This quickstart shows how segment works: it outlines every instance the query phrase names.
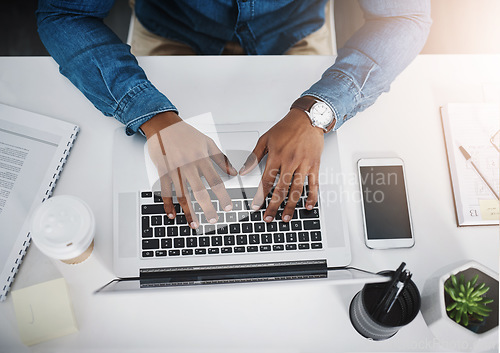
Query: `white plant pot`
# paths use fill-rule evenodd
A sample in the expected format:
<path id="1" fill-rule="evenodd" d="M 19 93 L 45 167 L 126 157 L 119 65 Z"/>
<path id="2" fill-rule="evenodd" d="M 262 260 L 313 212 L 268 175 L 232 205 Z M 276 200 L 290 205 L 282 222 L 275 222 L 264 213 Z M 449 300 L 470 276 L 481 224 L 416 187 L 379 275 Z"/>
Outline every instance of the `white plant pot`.
<path id="1" fill-rule="evenodd" d="M 422 294 L 421 312 L 426 323 L 440 345 L 444 348 L 448 350 L 465 352 L 470 351 L 478 352 L 490 350 L 496 347 L 498 352 L 498 319 L 496 321 L 496 327 L 490 329 L 486 332 L 478 334 L 458 324 L 452 319 L 448 317 L 446 310 L 444 284 L 447 279 L 453 274 L 455 275 L 470 268 L 478 270 L 493 279 L 494 284 L 485 295 L 496 300 L 488 306 L 494 309 L 488 318 L 496 316 L 498 318 L 498 274 L 490 269 L 474 261 L 466 261 L 468 262 L 451 265 L 444 268 L 435 273 L 426 281 Z M 478 283 L 485 281 L 480 275 Z"/>

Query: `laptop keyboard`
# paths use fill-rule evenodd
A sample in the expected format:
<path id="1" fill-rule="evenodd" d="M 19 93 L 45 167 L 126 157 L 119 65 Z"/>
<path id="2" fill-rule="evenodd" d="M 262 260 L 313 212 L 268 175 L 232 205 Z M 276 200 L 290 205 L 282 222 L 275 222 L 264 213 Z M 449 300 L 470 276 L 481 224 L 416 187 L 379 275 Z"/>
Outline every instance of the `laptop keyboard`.
<path id="1" fill-rule="evenodd" d="M 305 191 L 298 202 L 292 218 L 289 222 L 280 221 L 286 200 L 280 206 L 274 221 L 269 223 L 264 222 L 263 217 L 265 209 L 255 211 L 251 210 L 251 201 L 258 188 L 246 188 L 244 189 L 227 189 L 233 204 L 233 210 L 229 212 L 223 211 L 212 191 L 208 190 L 211 196 L 213 205 L 218 214 L 218 220 L 217 224 L 211 224 L 207 221 L 199 204 L 194 201 L 193 208 L 197 215 L 200 225 L 197 230 L 191 229 L 188 225 L 184 212 L 178 203 L 174 203 L 176 214 L 175 219 L 169 219 L 164 211 L 162 199 L 159 192 L 145 191 L 140 192 L 141 238 L 141 254 L 143 259 L 152 258 L 188 256 L 201 256 L 229 254 L 262 253 L 322 249 L 323 245 L 318 204 L 311 210 L 305 209 L 306 193 Z M 265 206 L 269 205 L 270 197 L 267 197 Z"/>

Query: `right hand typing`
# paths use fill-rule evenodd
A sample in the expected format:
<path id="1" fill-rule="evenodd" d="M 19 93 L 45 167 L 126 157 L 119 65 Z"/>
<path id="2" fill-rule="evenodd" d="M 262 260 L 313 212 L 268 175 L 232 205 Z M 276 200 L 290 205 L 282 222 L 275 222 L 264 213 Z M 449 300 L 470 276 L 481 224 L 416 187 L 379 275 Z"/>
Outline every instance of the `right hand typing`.
<path id="1" fill-rule="evenodd" d="M 174 185 L 177 199 L 183 210 L 190 227 L 194 229 L 198 228 L 199 222 L 193 209 L 187 186 L 189 185 L 196 200 L 201 207 L 207 220 L 211 223 L 216 223 L 218 218 L 210 197 L 201 179 L 202 175 L 204 177 L 217 197 L 222 208 L 226 211 L 232 210 L 232 202 L 219 175 L 215 169 L 213 163 L 214 162 L 226 173 L 233 176 L 237 175 L 237 171 L 230 163 L 227 157 L 222 153 L 213 140 L 186 123 L 174 112 L 165 112 L 157 115 L 143 124 L 141 128 L 147 138 L 148 151 L 152 161 L 156 166 L 160 179 L 162 199 L 167 216 L 172 219 L 176 216 L 172 198 L 172 185 Z"/>

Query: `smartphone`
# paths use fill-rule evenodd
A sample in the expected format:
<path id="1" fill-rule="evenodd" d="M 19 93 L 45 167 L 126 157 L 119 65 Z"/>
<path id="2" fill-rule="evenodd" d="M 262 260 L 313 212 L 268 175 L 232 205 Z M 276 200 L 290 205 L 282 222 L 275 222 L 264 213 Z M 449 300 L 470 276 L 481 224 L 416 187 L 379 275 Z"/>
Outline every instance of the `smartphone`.
<path id="1" fill-rule="evenodd" d="M 369 248 L 382 249 L 412 247 L 414 243 L 413 230 L 403 161 L 398 158 L 383 158 L 379 159 L 359 159 L 358 164 L 358 170 L 361 193 L 362 208 L 365 242 Z"/>

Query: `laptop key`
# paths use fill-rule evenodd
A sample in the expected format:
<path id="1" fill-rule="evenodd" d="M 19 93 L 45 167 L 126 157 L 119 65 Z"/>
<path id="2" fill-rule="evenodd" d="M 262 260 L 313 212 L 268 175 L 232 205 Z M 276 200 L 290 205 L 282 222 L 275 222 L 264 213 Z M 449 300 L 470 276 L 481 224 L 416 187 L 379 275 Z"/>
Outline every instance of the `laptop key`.
<path id="1" fill-rule="evenodd" d="M 247 252 L 256 252 L 258 251 L 258 247 L 256 246 L 247 246 Z"/>
<path id="2" fill-rule="evenodd" d="M 318 220 L 305 220 L 303 223 L 303 228 L 306 230 L 313 230 L 320 229 L 320 221 Z"/>
<path id="3" fill-rule="evenodd" d="M 204 234 L 207 235 L 211 235 L 215 234 L 216 229 L 215 225 L 210 224 L 205 226 Z"/>
<path id="4" fill-rule="evenodd" d="M 298 235 L 299 242 L 309 242 L 309 233 L 307 232 L 299 232 Z"/>
<path id="5" fill-rule="evenodd" d="M 247 239 L 247 235 L 237 235 L 236 237 L 236 241 L 237 245 L 247 245 L 248 240 Z"/>
<path id="6" fill-rule="evenodd" d="M 227 246 L 231 245 L 235 245 L 235 236 L 233 235 L 227 235 L 229 236 L 224 236 L 224 245 Z"/>
<path id="7" fill-rule="evenodd" d="M 174 241 L 174 248 L 184 248 L 185 246 L 185 239 L 183 238 L 175 238 Z"/>
<path id="8" fill-rule="evenodd" d="M 197 247 L 198 239 L 195 237 L 190 237 L 186 239 L 186 246 L 190 248 Z"/>
<path id="9" fill-rule="evenodd" d="M 231 224 L 229 225 L 229 229 L 230 233 L 235 234 L 240 233 L 241 231 L 240 224 L 234 223 L 236 224 Z"/>
<path id="10" fill-rule="evenodd" d="M 228 234 L 228 226 L 225 224 L 221 225 L 220 224 L 217 228 L 217 234 Z"/>
<path id="11" fill-rule="evenodd" d="M 228 212 L 230 213 L 226 213 L 226 222 L 228 223 L 232 223 L 237 222 L 237 214 L 234 212 Z"/>
<path id="12" fill-rule="evenodd" d="M 165 250 L 158 250 L 155 252 L 155 256 L 158 257 L 162 257 L 167 256 L 167 251 Z"/>
<path id="13" fill-rule="evenodd" d="M 315 218 L 319 218 L 319 209 L 317 208 L 315 208 L 311 210 L 304 209 L 299 211 L 300 217 L 302 219 Z"/>
<path id="14" fill-rule="evenodd" d="M 212 246 L 222 246 L 222 236 L 212 236 L 211 238 L 211 242 Z"/>
<path id="15" fill-rule="evenodd" d="M 166 239 L 161 239 L 161 248 L 163 249 L 168 248 L 172 248 L 172 239 L 170 238 L 164 238 Z"/>
<path id="16" fill-rule="evenodd" d="M 240 253 L 245 252 L 245 247 L 243 246 L 238 246 L 234 247 L 234 252 L 236 253 Z"/>
<path id="17" fill-rule="evenodd" d="M 169 256 L 180 256 L 180 250 L 169 250 L 168 253 Z"/>
<path id="18" fill-rule="evenodd" d="M 167 236 L 177 236 L 178 234 L 178 227 L 174 226 L 170 226 L 168 227 L 167 228 Z"/>
<path id="19" fill-rule="evenodd" d="M 153 257 L 154 255 L 153 251 L 143 251 L 142 253 L 142 257 Z"/>
<path id="20" fill-rule="evenodd" d="M 182 249 L 182 255 L 186 256 L 187 255 L 193 255 L 193 249 Z"/>
<path id="21" fill-rule="evenodd" d="M 281 245 L 273 245 L 273 251 L 283 251 L 284 249 L 284 245 L 280 244 Z"/>
<path id="22" fill-rule="evenodd" d="M 161 193 L 159 192 L 154 192 L 154 202 L 157 203 L 162 203 L 163 201 L 161 195 Z"/>
<path id="23" fill-rule="evenodd" d="M 159 239 L 143 239 L 142 242 L 142 249 L 147 250 L 155 249 L 159 249 Z"/>
<path id="24" fill-rule="evenodd" d="M 162 216 L 151 216 L 151 223 L 153 226 L 162 225 Z"/>
<path id="25" fill-rule="evenodd" d="M 275 233 L 274 236 L 274 243 L 284 243 L 285 241 L 285 237 L 284 233 Z"/>
<path id="26" fill-rule="evenodd" d="M 250 219 L 253 221 L 261 221 L 262 219 L 261 215 L 261 211 L 255 211 L 250 214 Z"/>
<path id="27" fill-rule="evenodd" d="M 271 246 L 269 245 L 260 245 L 260 251 L 271 251 Z"/>
<path id="28" fill-rule="evenodd" d="M 240 201 L 235 201 L 231 202 L 233 203 L 233 210 L 238 211 L 238 210 L 242 210 L 242 202 Z"/>
<path id="29" fill-rule="evenodd" d="M 264 232 L 265 230 L 265 223 L 263 222 L 258 222 L 254 223 L 254 231 L 257 232 Z"/>
<path id="30" fill-rule="evenodd" d="M 199 240 L 199 246 L 202 247 L 206 247 L 210 246 L 210 237 L 206 236 L 202 237 L 200 237 Z"/>
<path id="31" fill-rule="evenodd" d="M 151 228 L 146 228 L 148 229 L 144 229 L 142 233 L 142 237 L 145 238 L 153 237 L 153 229 Z"/>
<path id="32" fill-rule="evenodd" d="M 295 250 L 297 249 L 297 245 L 295 244 L 286 244 L 286 250 Z"/>
<path id="33" fill-rule="evenodd" d="M 188 226 L 182 226 L 180 227 L 179 228 L 181 237 L 182 236 L 187 236 L 191 235 L 191 228 Z"/>
<path id="34" fill-rule="evenodd" d="M 272 234 L 266 233 L 265 234 L 261 234 L 261 238 L 262 244 L 267 244 L 272 243 Z"/>
<path id="35" fill-rule="evenodd" d="M 141 197 L 144 198 L 148 198 L 152 197 L 152 192 L 148 191 L 146 192 L 141 192 Z"/>
<path id="36" fill-rule="evenodd" d="M 267 232 L 276 232 L 278 228 L 277 223 L 278 222 L 271 222 L 266 224 Z"/>
<path id="37" fill-rule="evenodd" d="M 202 255 L 206 254 L 206 249 L 202 248 L 197 248 L 199 249 L 195 249 L 195 255 Z"/>
<path id="38" fill-rule="evenodd" d="M 308 243 L 300 243 L 299 245 L 298 243 L 298 248 L 301 250 L 309 249 L 310 247 Z"/>
<path id="39" fill-rule="evenodd" d="M 155 237 L 165 237 L 166 233 L 165 231 L 165 227 L 155 227 L 154 229 Z"/>
<path id="40" fill-rule="evenodd" d="M 280 222 L 278 223 L 279 225 L 279 231 L 288 231 L 290 230 L 289 223 L 284 222 Z"/>
<path id="41" fill-rule="evenodd" d="M 182 225 L 187 224 L 187 220 L 185 215 L 181 214 L 180 216 L 179 213 L 176 217 L 176 224 L 178 225 Z"/>
<path id="42" fill-rule="evenodd" d="M 259 234 L 250 234 L 249 237 L 249 244 L 260 244 L 260 239 Z"/>
<path id="43" fill-rule="evenodd" d="M 320 249 L 322 248 L 322 244 L 320 243 L 312 243 L 311 245 L 312 249 Z"/>
<path id="44" fill-rule="evenodd" d="M 160 204 L 145 204 L 141 206 L 141 214 L 145 215 L 152 214 L 166 214 L 165 210 L 162 203 L 158 203 Z"/>
<path id="45" fill-rule="evenodd" d="M 230 247 L 223 247 L 225 248 L 221 248 L 221 253 L 232 253 L 232 248 Z"/>
<path id="46" fill-rule="evenodd" d="M 321 233 L 320 231 L 313 231 L 310 233 L 311 239 L 311 241 L 320 241 L 322 240 Z"/>
<path id="47" fill-rule="evenodd" d="M 209 248 L 208 250 L 208 254 L 219 254 L 219 248 Z"/>
<path id="48" fill-rule="evenodd" d="M 302 223 L 299 219 L 299 221 L 294 221 L 290 222 L 291 224 L 291 230 L 295 231 L 299 231 L 302 230 Z"/>
<path id="49" fill-rule="evenodd" d="M 166 215 L 164 215 L 163 218 L 163 224 L 166 225 L 174 225 L 175 223 L 175 219 L 171 219 Z"/>
<path id="50" fill-rule="evenodd" d="M 286 233 L 286 239 L 288 243 L 295 242 L 297 242 L 297 233 L 293 232 L 290 232 Z"/>
<path id="51" fill-rule="evenodd" d="M 249 220 L 249 216 L 250 216 L 249 212 L 238 212 L 238 221 L 243 222 L 247 222 Z"/>
<path id="52" fill-rule="evenodd" d="M 150 227 L 149 216 L 143 216 L 141 217 L 142 221 L 142 228 L 143 230 L 148 228 Z"/>
<path id="53" fill-rule="evenodd" d="M 173 206 L 174 204 L 174 208 L 177 214 L 180 213 L 181 213 L 181 207 L 179 203 L 174 203 Z"/>
<path id="54" fill-rule="evenodd" d="M 242 232 L 245 233 L 253 233 L 253 227 L 252 223 L 244 223 L 240 226 L 242 226 Z"/>

